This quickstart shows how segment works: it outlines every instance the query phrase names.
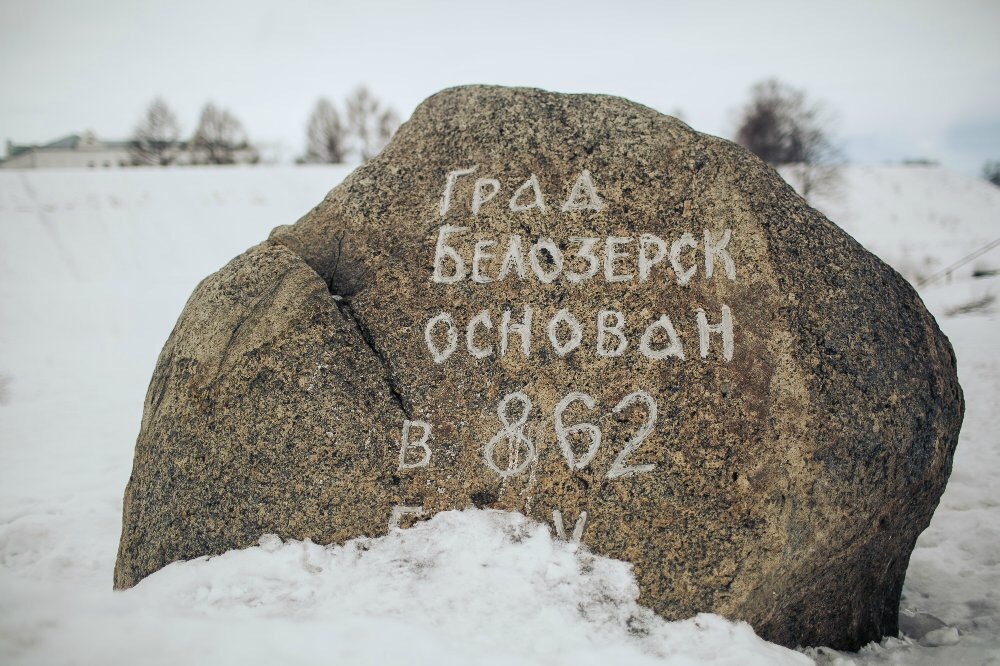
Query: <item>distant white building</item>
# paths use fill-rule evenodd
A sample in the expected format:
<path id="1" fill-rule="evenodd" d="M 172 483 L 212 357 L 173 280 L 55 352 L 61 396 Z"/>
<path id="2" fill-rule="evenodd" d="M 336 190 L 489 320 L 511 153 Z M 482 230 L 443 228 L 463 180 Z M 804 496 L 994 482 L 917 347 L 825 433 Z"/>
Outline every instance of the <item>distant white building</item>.
<path id="1" fill-rule="evenodd" d="M 98 140 L 92 131 L 88 131 L 81 134 L 73 134 L 44 145 L 15 145 L 12 141 L 7 141 L 7 157 L 0 164 L 0 168 L 118 168 L 129 166 L 132 160 L 129 150 L 129 141 L 106 141 Z"/>
<path id="2" fill-rule="evenodd" d="M 133 166 L 133 157 L 130 151 L 131 141 L 106 141 L 97 139 L 93 132 L 87 131 L 82 134 L 73 134 L 44 145 L 17 145 L 10 141 L 7 142 L 7 157 L 0 162 L 0 168 L 30 169 L 35 168 L 83 168 L 106 169 Z M 171 165 L 207 164 L 210 158 L 207 150 L 202 148 L 195 149 L 187 142 L 179 142 L 169 151 Z M 234 164 L 254 164 L 260 162 L 260 155 L 253 146 L 242 146 L 230 150 Z"/>

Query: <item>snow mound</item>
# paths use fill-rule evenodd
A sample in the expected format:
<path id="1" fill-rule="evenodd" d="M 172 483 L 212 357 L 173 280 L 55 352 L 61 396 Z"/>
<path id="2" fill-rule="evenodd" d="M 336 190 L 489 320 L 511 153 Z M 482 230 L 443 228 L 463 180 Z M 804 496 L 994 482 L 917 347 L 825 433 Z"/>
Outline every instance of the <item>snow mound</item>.
<path id="1" fill-rule="evenodd" d="M 627 663 L 632 664 L 808 664 L 807 657 L 760 640 L 749 626 L 706 614 L 670 624 L 637 603 L 639 591 L 628 563 L 592 555 L 589 551 L 553 537 L 548 527 L 516 513 L 471 509 L 438 513 L 433 519 L 376 539 L 356 539 L 336 548 L 298 541 L 283 543 L 274 534 L 261 538 L 261 546 L 168 566 L 123 595 L 147 607 L 166 604 L 180 611 L 209 615 L 284 618 L 287 630 L 312 632 L 315 622 L 323 626 L 326 645 L 322 651 L 333 662 L 374 663 L 491 664 L 496 663 L 585 664 Z M 358 642 L 353 635 L 372 636 L 384 633 L 387 641 Z"/>
<path id="2" fill-rule="evenodd" d="M 553 536 L 549 528 L 519 514 L 471 509 L 442 513 L 411 528 L 373 539 L 355 539 L 341 546 L 320 546 L 308 541 L 282 541 L 275 535 L 263 535 L 260 546 L 168 565 L 127 591 L 98 597 L 95 592 L 64 590 L 62 621 L 20 614 L 19 641 L 2 641 L 7 662 L 63 663 L 71 653 L 73 663 L 99 664 L 116 663 L 170 664 L 208 661 L 210 656 L 239 664 L 303 663 L 476 665 L 509 664 L 797 664 L 811 664 L 810 658 L 761 640 L 747 624 L 707 614 L 669 623 L 637 603 L 639 591 L 628 563 L 601 557 Z M 27 578 L 51 576 L 51 563 L 40 566 L 37 550 L 52 534 L 29 529 L 20 541 L 35 543 L 27 558 L 5 557 L 4 566 L 19 570 Z M 7 554 L 11 554 L 10 524 L 0 530 Z M 18 627 L 8 615 L 5 630 Z M 60 587 L 74 584 L 61 575 Z"/>

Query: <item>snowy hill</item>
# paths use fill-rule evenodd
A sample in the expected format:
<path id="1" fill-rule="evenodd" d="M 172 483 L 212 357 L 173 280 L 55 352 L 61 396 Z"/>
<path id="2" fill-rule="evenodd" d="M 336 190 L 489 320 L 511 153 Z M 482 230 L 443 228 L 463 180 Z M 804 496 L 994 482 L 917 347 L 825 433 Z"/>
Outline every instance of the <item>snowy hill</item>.
<path id="1" fill-rule="evenodd" d="M 627 565 L 595 556 L 552 538 L 549 529 L 506 513 L 471 511 L 449 513 L 388 537 L 329 548 L 265 537 L 257 548 L 171 565 L 125 593 L 111 593 L 111 575 L 120 528 L 122 491 L 129 476 L 145 391 L 157 354 L 196 283 L 280 224 L 291 223 L 315 205 L 350 169 L 341 167 L 256 167 L 223 169 L 0 172 L 0 600 L 0 662 L 15 664 L 336 663 L 489 664 L 512 663 L 734 664 L 863 663 L 982 663 L 1000 647 L 1000 506 L 994 498 L 1000 458 L 1000 362 L 995 351 L 997 279 L 972 279 L 971 270 L 1000 267 L 1000 249 L 921 292 L 956 347 L 968 411 L 951 481 L 931 526 L 919 541 L 908 574 L 903 603 L 914 638 L 889 639 L 854 656 L 819 650 L 794 653 L 758 639 L 749 627 L 708 614 L 677 623 L 664 622 L 637 604 L 635 584 Z M 839 197 L 817 202 L 832 219 L 910 278 L 933 272 L 1000 236 L 1000 188 L 933 167 L 850 167 L 845 170 Z"/>
<path id="2" fill-rule="evenodd" d="M 311 167 L 134 169 L 117 172 L 45 170 L 0 173 L 0 216 L 5 240 L 15 241 L 21 247 L 32 247 L 31 252 L 3 251 L 0 278 L 5 280 L 32 275 L 32 265 L 41 257 L 49 258 L 47 274 L 52 279 L 92 280 L 141 278 L 155 282 L 200 279 L 246 248 L 261 241 L 274 226 L 293 222 L 321 200 L 353 167 Z"/>
<path id="3" fill-rule="evenodd" d="M 1000 237 L 1000 188 L 980 179 L 946 170 L 937 166 L 900 165 L 896 166 L 849 166 L 838 169 L 839 176 L 830 190 L 810 198 L 811 204 L 913 282 L 924 279 Z M 952 277 L 966 277 L 977 269 L 1000 269 L 1000 252 L 994 252 L 959 269 Z M 783 173 L 794 184 L 795 178 L 784 168 Z"/>

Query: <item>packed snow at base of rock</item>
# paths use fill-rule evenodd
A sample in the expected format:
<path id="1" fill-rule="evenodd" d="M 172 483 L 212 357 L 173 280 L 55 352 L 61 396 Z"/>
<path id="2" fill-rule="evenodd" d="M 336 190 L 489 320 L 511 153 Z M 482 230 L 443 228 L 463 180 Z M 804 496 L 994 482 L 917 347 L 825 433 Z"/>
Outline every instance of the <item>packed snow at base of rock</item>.
<path id="1" fill-rule="evenodd" d="M 238 619 L 260 622 L 281 617 L 282 645 L 269 645 L 275 657 L 302 659 L 322 645 L 321 652 L 343 655 L 350 663 L 418 663 L 451 664 L 532 663 L 562 664 L 655 663 L 808 664 L 808 658 L 758 639 L 749 626 L 708 614 L 670 624 L 636 603 L 638 588 L 626 563 L 595 556 L 563 540 L 554 539 L 549 528 L 512 513 L 471 509 L 461 512 L 448 512 L 382 538 L 354 540 L 338 548 L 264 536 L 259 547 L 172 565 L 138 584 L 134 593 L 116 595 L 130 606 L 225 620 Z M 383 640 L 355 640 L 358 634 Z"/>

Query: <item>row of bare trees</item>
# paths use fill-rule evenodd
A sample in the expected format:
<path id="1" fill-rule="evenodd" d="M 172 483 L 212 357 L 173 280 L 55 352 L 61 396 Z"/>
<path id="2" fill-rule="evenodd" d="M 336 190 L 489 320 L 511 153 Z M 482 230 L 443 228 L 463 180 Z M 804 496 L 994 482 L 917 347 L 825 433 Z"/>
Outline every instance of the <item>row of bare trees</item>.
<path id="1" fill-rule="evenodd" d="M 249 141 L 242 124 L 229 110 L 221 108 L 210 102 L 203 107 L 196 130 L 188 141 L 182 141 L 181 129 L 175 113 L 162 98 L 157 97 L 150 104 L 133 133 L 130 148 L 134 165 L 149 166 L 163 166 L 180 163 L 193 164 L 232 164 L 237 162 L 252 163 L 259 161 L 259 155 Z"/>
<path id="2" fill-rule="evenodd" d="M 735 140 L 768 163 L 781 169 L 805 198 L 818 194 L 829 194 L 836 190 L 842 152 L 832 133 L 833 115 L 824 104 L 808 100 L 804 91 L 770 78 L 751 87 L 749 101 L 737 112 Z M 220 164 L 259 161 L 258 152 L 250 142 L 241 122 L 232 113 L 209 102 L 202 110 L 196 130 L 189 141 L 183 142 L 177 117 L 161 97 L 152 101 L 135 131 L 130 145 L 135 165 L 166 165 L 175 163 Z M 368 161 L 389 142 L 399 125 L 399 117 L 393 108 L 383 104 L 362 84 L 343 101 L 343 113 L 326 97 L 317 101 L 306 125 L 306 152 L 297 159 L 297 163 L 340 163 L 350 160 Z M 982 172 L 983 179 L 1000 186 L 1000 160 L 985 163 Z"/>
<path id="3" fill-rule="evenodd" d="M 259 161 L 259 153 L 249 140 L 242 123 L 233 113 L 210 102 L 202 110 L 196 130 L 188 140 L 182 140 L 182 131 L 176 115 L 163 98 L 158 97 L 151 102 L 134 131 L 130 144 L 133 165 L 162 166 L 177 164 L 219 164 L 252 163 Z M 305 154 L 297 160 L 301 163 L 339 163 L 350 160 L 367 161 L 376 155 L 391 138 L 399 124 L 398 113 L 378 99 L 364 86 L 359 86 L 343 102 L 343 115 L 332 102 L 324 97 L 317 102 L 308 121 Z"/>
<path id="4" fill-rule="evenodd" d="M 365 86 L 360 86 L 349 95 L 344 102 L 343 116 L 329 99 L 323 98 L 318 100 L 310 116 L 307 126 L 306 152 L 298 161 L 302 163 L 342 163 L 352 156 L 365 162 L 376 155 L 388 142 L 399 125 L 399 118 L 395 110 L 379 101 Z"/>

